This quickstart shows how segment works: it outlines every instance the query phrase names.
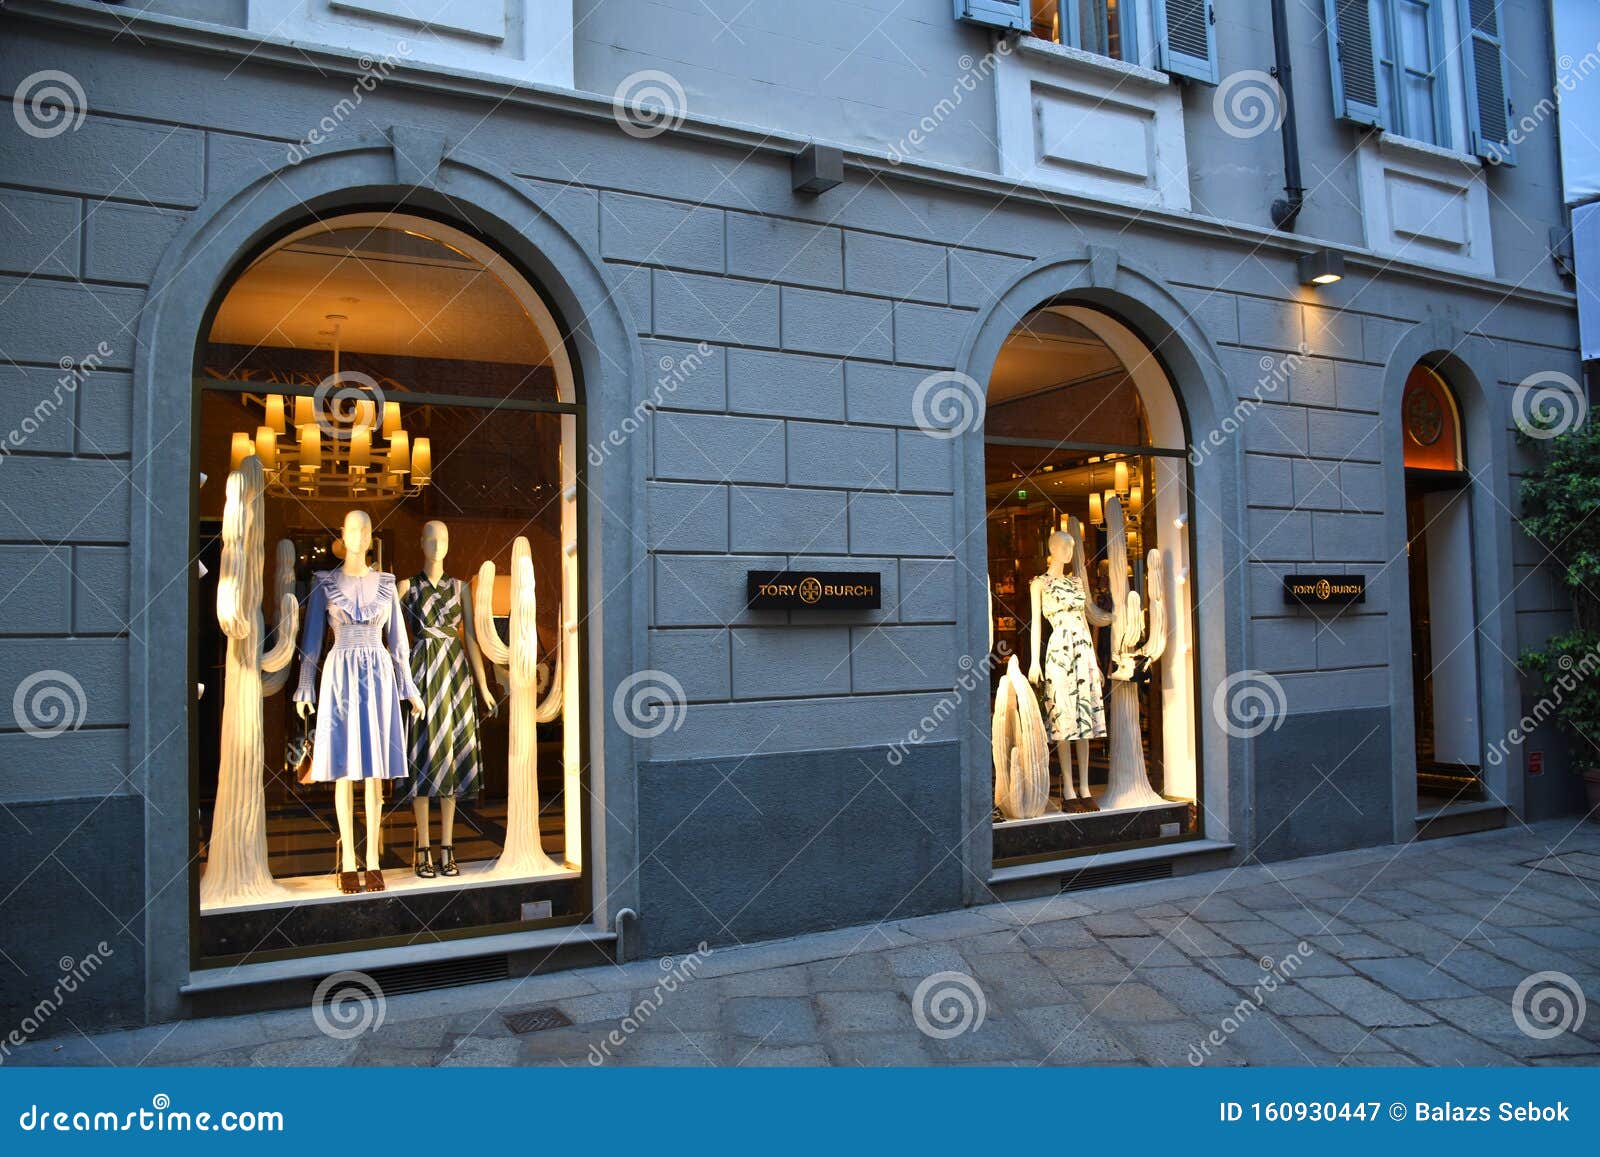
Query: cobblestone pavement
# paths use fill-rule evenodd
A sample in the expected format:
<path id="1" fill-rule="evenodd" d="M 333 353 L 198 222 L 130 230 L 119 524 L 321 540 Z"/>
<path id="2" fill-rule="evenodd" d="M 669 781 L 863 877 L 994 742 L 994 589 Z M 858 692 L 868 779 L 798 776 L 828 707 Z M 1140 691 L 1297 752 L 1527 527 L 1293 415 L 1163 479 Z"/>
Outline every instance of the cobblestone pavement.
<path id="1" fill-rule="evenodd" d="M 185 1022 L 130 1031 L 41 1041 L 13 1050 L 12 1064 L 403 1065 L 852 1065 L 1005 1064 L 1435 1065 L 1600 1064 L 1600 825 L 1547 822 L 1528 828 L 1251 867 L 886 923 L 683 957 L 387 998 L 381 1025 L 348 1037 L 322 1032 L 310 1009 Z M 554 1006 L 574 1024 L 516 1035 L 506 1025 L 506 1014 Z M 1555 854 L 1568 873 L 1532 866 Z M 1534 973 L 1560 973 L 1533 981 L 1517 1002 L 1517 988 Z M 377 1004 L 345 1010 L 374 1020 Z"/>

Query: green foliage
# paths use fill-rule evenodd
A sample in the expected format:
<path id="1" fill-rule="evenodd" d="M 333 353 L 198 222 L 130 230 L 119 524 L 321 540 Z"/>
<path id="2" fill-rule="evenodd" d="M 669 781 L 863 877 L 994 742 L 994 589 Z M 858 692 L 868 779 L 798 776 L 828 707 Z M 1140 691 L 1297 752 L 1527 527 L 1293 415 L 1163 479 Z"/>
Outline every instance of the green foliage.
<path id="1" fill-rule="evenodd" d="M 1542 701 L 1564 730 L 1585 741 L 1575 753 L 1580 762 L 1595 762 L 1596 740 L 1600 740 L 1600 595 L 1600 422 L 1586 420 L 1573 431 L 1545 440 L 1522 435 L 1523 445 L 1543 450 L 1539 468 L 1524 479 L 1521 486 L 1522 527 L 1554 563 L 1556 576 L 1572 600 L 1574 629 L 1550 638 L 1544 646 L 1526 651 L 1520 659 L 1526 672 L 1539 678 L 1548 692 Z"/>

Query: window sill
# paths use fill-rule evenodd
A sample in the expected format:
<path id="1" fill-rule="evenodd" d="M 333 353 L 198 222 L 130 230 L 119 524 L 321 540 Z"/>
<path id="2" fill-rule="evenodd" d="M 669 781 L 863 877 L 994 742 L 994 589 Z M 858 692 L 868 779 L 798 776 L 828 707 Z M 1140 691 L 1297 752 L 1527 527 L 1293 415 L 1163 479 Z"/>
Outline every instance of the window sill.
<path id="1" fill-rule="evenodd" d="M 1382 152 L 1403 157 L 1417 164 L 1437 163 L 1442 165 L 1453 163 L 1475 170 L 1481 170 L 1483 166 L 1481 159 L 1473 155 L 1384 131 L 1378 135 L 1378 147 Z"/>
<path id="2" fill-rule="evenodd" d="M 1085 70 L 1119 82 L 1131 81 L 1157 88 L 1166 88 L 1172 85 L 1171 78 L 1164 73 L 1138 65 L 1035 37 L 1024 35 L 1017 43 L 1018 51 L 1025 56 L 1033 56 L 1061 65 Z"/>

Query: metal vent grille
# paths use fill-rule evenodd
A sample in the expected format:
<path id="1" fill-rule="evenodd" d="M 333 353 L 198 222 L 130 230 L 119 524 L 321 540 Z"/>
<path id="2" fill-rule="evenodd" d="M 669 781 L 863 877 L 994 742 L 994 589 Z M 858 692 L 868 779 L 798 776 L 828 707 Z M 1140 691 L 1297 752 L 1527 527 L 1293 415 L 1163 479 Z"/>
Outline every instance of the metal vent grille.
<path id="1" fill-rule="evenodd" d="M 409 965 L 374 971 L 370 974 L 387 996 L 441 989 L 467 984 L 504 980 L 510 976 L 505 955 L 498 955 L 414 965 Z"/>
<path id="2" fill-rule="evenodd" d="M 551 1006 L 546 1006 L 503 1015 L 502 1019 L 511 1032 L 518 1035 L 571 1026 L 573 1022 L 563 1011 Z"/>
<path id="3" fill-rule="evenodd" d="M 1064 893 L 1121 884 L 1172 878 L 1172 861 L 1166 860 L 1139 864 L 1121 865 L 1092 868 L 1061 877 L 1060 892 Z"/>

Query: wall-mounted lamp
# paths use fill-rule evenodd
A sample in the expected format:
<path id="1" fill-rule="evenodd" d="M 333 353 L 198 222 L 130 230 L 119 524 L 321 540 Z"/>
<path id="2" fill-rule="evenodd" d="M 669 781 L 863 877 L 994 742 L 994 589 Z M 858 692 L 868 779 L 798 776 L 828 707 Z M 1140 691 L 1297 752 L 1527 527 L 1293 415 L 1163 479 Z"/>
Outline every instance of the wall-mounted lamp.
<path id="1" fill-rule="evenodd" d="M 1344 257 L 1342 253 L 1329 249 L 1320 249 L 1301 256 L 1297 262 L 1298 276 L 1301 284 L 1310 285 L 1328 285 L 1339 281 L 1344 277 L 1345 269 Z"/>
<path id="2" fill-rule="evenodd" d="M 839 148 L 810 144 L 793 157 L 791 165 L 792 188 L 797 194 L 818 195 L 841 184 L 844 176 L 842 152 Z"/>

